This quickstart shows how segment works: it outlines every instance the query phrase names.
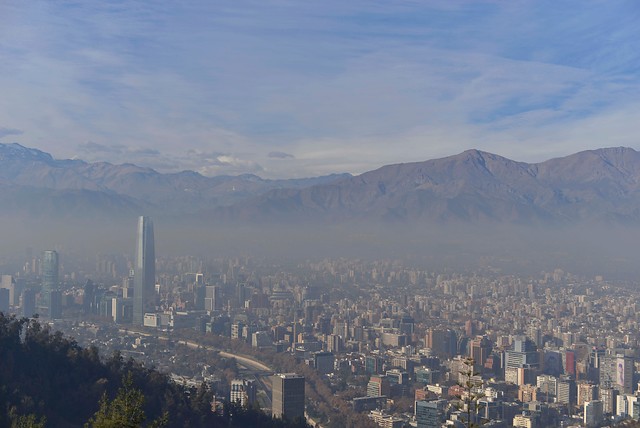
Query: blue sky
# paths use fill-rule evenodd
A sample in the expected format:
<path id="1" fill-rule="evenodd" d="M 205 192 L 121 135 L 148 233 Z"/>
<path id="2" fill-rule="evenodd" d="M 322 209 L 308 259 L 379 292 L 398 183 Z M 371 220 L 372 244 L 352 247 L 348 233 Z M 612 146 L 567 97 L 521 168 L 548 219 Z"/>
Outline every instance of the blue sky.
<path id="1" fill-rule="evenodd" d="M 208 175 L 254 173 L 264 177 L 301 177 L 337 172 L 360 173 L 390 163 L 419 161 L 476 148 L 524 161 L 538 161 L 596 147 L 625 146 L 640 148 L 640 4 L 636 1 L 344 1 L 324 0 L 320 2 L 278 0 L 240 1 L 17 1 L 0 1 L 0 143 L 16 142 L 45 150 L 60 158 L 78 157 L 90 161 L 131 162 L 165 171 L 192 169 Z"/>

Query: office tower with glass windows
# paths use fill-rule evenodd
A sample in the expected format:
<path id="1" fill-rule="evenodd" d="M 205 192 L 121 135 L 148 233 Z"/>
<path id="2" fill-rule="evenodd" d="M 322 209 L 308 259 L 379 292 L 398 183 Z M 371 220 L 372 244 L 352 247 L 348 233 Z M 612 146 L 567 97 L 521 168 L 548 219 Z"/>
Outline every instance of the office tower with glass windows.
<path id="1" fill-rule="evenodd" d="M 39 306 L 46 309 L 50 314 L 51 310 L 51 292 L 59 290 L 59 262 L 58 253 L 53 250 L 48 250 L 42 252 L 42 262 L 41 266 L 42 272 L 42 286 Z"/>
<path id="2" fill-rule="evenodd" d="M 62 319 L 62 292 L 59 290 L 54 290 L 49 293 L 49 319 Z"/>
<path id="3" fill-rule="evenodd" d="M 207 312 L 211 312 L 222 309 L 222 302 L 220 292 L 220 287 L 216 286 L 205 286 L 204 308 Z"/>
<path id="4" fill-rule="evenodd" d="M 9 289 L 4 288 L 0 288 L 0 312 L 7 314 L 8 314 L 10 307 L 10 294 Z"/>
<path id="5" fill-rule="evenodd" d="M 140 216 L 139 218 L 136 239 L 136 245 L 134 269 L 133 323 L 137 325 L 144 325 L 144 313 L 153 310 L 153 304 L 155 289 L 155 257 L 153 224 L 150 218 L 145 216 Z"/>
<path id="6" fill-rule="evenodd" d="M 415 403 L 415 414 L 418 428 L 437 428 L 441 427 L 446 418 L 446 412 L 447 400 L 441 400 L 417 401 Z"/>
<path id="7" fill-rule="evenodd" d="M 271 377 L 272 383 L 272 416 L 278 418 L 294 420 L 293 419 L 304 417 L 305 403 L 305 377 L 295 374 L 290 373 L 286 374 L 278 374 Z"/>
<path id="8" fill-rule="evenodd" d="M 25 289 L 22 294 L 22 300 L 21 304 L 22 310 L 22 316 L 24 317 L 31 318 L 37 313 L 36 308 L 36 294 L 35 290 L 29 289 Z"/>

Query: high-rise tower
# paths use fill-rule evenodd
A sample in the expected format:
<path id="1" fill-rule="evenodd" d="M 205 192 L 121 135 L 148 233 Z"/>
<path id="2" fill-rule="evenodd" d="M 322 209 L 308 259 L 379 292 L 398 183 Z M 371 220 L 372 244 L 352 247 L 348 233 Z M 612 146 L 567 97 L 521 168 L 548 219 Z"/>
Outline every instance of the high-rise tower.
<path id="1" fill-rule="evenodd" d="M 58 253 L 54 250 L 48 250 L 42 252 L 42 286 L 41 295 L 39 303 L 40 307 L 50 310 L 51 292 L 59 290 L 59 264 Z"/>
<path id="2" fill-rule="evenodd" d="M 277 418 L 290 419 L 303 418 L 305 409 L 305 377 L 295 374 L 290 373 L 288 374 L 278 374 L 271 377 L 272 385 L 272 416 Z"/>
<path id="3" fill-rule="evenodd" d="M 152 302 L 155 286 L 155 260 L 154 237 L 153 224 L 150 218 L 145 216 L 139 216 L 136 240 L 136 248 L 134 270 L 133 323 L 139 325 L 143 325 L 144 317 L 144 313 L 149 310 Z"/>

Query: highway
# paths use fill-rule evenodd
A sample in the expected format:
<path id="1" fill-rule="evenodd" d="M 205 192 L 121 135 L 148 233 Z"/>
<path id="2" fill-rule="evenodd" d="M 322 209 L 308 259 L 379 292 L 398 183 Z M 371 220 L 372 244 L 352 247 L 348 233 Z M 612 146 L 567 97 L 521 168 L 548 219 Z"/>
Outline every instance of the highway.
<path id="1" fill-rule="evenodd" d="M 218 351 L 214 347 L 210 346 L 201 345 L 194 341 L 184 340 L 179 340 L 177 344 L 183 344 L 188 347 L 193 348 L 202 348 L 211 351 L 217 351 L 220 356 L 227 358 L 234 358 L 239 366 L 248 370 L 255 379 L 258 384 L 258 389 L 265 391 L 269 409 L 271 406 L 271 382 L 264 382 L 264 378 L 273 374 L 273 369 L 266 365 L 252 358 L 238 354 L 234 354 L 224 351 Z"/>
<path id="2" fill-rule="evenodd" d="M 193 349 L 203 349 L 214 352 L 218 352 L 219 355 L 226 358 L 234 358 L 239 366 L 250 372 L 255 378 L 261 390 L 265 391 L 270 407 L 271 403 L 271 381 L 264 382 L 264 378 L 273 374 L 274 370 L 265 364 L 253 358 L 243 355 L 235 354 L 220 350 L 208 345 L 204 345 L 192 340 L 188 340 L 178 339 L 175 344 L 181 344 Z M 160 340 L 169 340 L 168 336 L 157 334 L 147 333 L 123 329 L 119 329 L 120 332 L 131 335 L 139 335 L 156 337 Z M 305 418 L 310 425 L 317 428 L 322 428 L 321 425 L 314 420 L 305 412 Z"/>

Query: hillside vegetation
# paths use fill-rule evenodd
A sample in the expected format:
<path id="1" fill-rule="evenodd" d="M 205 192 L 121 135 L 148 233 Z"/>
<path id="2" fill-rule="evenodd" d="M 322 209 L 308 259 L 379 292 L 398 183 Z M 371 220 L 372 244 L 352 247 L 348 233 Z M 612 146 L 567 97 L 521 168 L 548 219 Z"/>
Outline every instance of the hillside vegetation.
<path id="1" fill-rule="evenodd" d="M 132 416 L 134 423 L 125 426 L 208 427 L 239 427 L 254 426 L 280 428 L 307 427 L 304 421 L 289 422 L 275 419 L 257 410 L 240 408 L 233 405 L 226 405 L 223 411 L 216 413 L 211 412 L 212 393 L 204 386 L 188 390 L 169 381 L 168 376 L 150 368 L 145 368 L 131 359 L 126 360 L 118 353 L 101 362 L 96 348 L 82 348 L 75 342 L 35 320 L 0 314 L 0 427 L 121 427 L 123 418 Z"/>

